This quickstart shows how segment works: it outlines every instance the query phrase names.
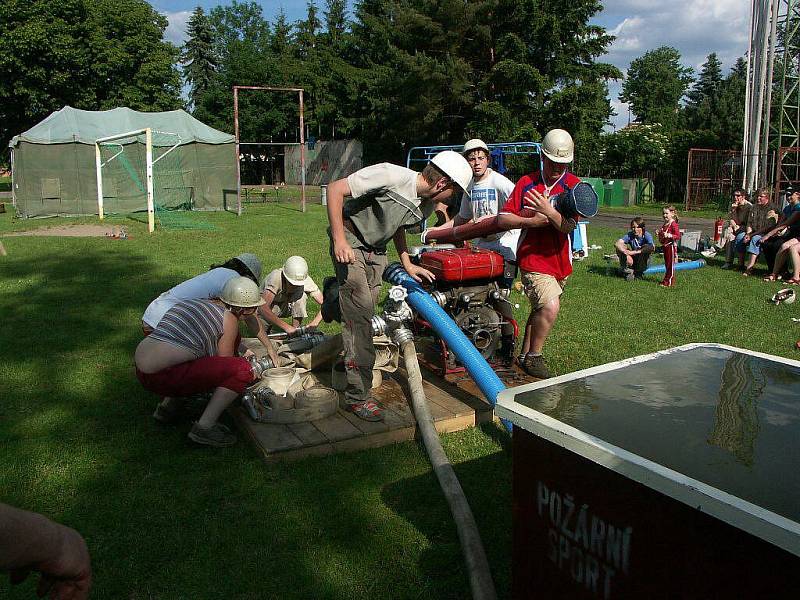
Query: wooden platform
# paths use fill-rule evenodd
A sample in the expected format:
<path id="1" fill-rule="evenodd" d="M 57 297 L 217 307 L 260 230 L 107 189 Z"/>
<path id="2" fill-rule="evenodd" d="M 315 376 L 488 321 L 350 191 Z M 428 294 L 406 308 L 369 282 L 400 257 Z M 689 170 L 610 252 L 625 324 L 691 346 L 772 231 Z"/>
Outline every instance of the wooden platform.
<path id="1" fill-rule="evenodd" d="M 231 410 L 239 428 L 248 437 L 264 460 L 270 462 L 372 448 L 414 439 L 416 435 L 416 423 L 408 399 L 405 374 L 402 369 L 395 373 L 385 375 L 383 384 L 372 392 L 386 409 L 384 422 L 367 422 L 341 409 L 333 416 L 313 422 L 283 425 L 258 423 L 253 421 L 241 407 Z M 441 433 L 457 431 L 494 419 L 492 408 L 483 398 L 476 385 L 466 372 L 448 375 L 443 378 L 422 367 L 424 391 L 437 429 Z M 515 386 L 532 380 L 516 370 L 498 373 L 507 385 Z M 328 373 L 315 373 L 324 385 L 328 385 Z"/>

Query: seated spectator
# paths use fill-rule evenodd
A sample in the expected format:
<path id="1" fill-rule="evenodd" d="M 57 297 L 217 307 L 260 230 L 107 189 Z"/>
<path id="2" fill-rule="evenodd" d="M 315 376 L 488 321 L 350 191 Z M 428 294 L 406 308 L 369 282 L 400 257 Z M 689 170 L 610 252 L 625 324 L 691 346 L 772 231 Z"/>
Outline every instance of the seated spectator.
<path id="1" fill-rule="evenodd" d="M 737 234 L 744 230 L 746 224 L 746 220 L 752 204 L 749 200 L 746 192 L 742 189 L 736 189 L 733 193 L 733 200 L 728 215 L 726 216 L 722 238 L 720 242 L 720 247 L 725 249 L 726 260 L 722 267 L 724 269 L 729 269 L 733 266 L 735 247 L 735 239 Z"/>
<path id="2" fill-rule="evenodd" d="M 762 236 L 776 225 L 778 218 L 778 212 L 770 201 L 770 190 L 763 188 L 758 193 L 756 204 L 750 207 L 744 231 L 738 233 L 735 240 L 736 250 L 739 256 L 739 266 L 743 271 L 744 276 L 750 276 L 760 253 L 760 244 Z M 745 263 L 745 254 L 747 258 Z"/>
<path id="3" fill-rule="evenodd" d="M 800 189 L 794 191 L 790 186 L 787 190 L 788 198 L 788 204 L 783 208 L 777 225 L 763 236 L 761 240 L 761 248 L 770 272 L 765 281 L 776 281 L 783 273 L 789 248 L 796 243 L 795 237 L 800 226 Z"/>
<path id="4" fill-rule="evenodd" d="M 630 231 L 624 236 L 616 241 L 615 245 L 616 253 L 619 259 L 622 273 L 626 280 L 630 281 L 637 277 L 641 277 L 648 265 L 650 256 L 654 249 L 654 241 L 651 234 L 646 231 L 645 223 L 642 217 L 635 217 L 630 224 Z"/>

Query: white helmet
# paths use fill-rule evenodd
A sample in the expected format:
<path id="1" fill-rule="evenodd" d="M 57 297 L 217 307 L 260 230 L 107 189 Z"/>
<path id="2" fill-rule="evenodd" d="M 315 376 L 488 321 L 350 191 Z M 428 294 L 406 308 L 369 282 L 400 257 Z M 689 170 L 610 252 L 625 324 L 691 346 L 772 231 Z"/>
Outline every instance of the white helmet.
<path id="1" fill-rule="evenodd" d="M 286 261 L 282 269 L 282 273 L 283 275 L 289 283 L 295 286 L 303 286 L 308 276 L 308 266 L 306 260 L 300 256 L 291 256 Z"/>
<path id="2" fill-rule="evenodd" d="M 489 156 L 490 152 L 488 146 L 480 139 L 475 138 L 470 140 L 465 143 L 462 150 L 462 154 L 466 156 L 470 152 L 477 149 L 481 149 L 485 151 Z"/>
<path id="3" fill-rule="evenodd" d="M 466 159 L 460 154 L 451 150 L 446 150 L 436 154 L 430 161 L 463 190 L 466 190 L 473 178 L 473 172 Z"/>
<path id="4" fill-rule="evenodd" d="M 574 142 L 570 134 L 566 131 L 562 129 L 551 129 L 545 136 L 542 143 L 542 151 L 547 158 L 556 163 L 569 163 L 573 161 L 574 149 Z"/>
<path id="5" fill-rule="evenodd" d="M 261 296 L 261 293 L 257 284 L 248 277 L 236 276 L 228 280 L 225 284 L 221 293 L 220 299 L 227 304 L 235 307 L 246 308 L 259 306 L 265 303 Z"/>
<path id="6" fill-rule="evenodd" d="M 256 255 L 251 253 L 243 253 L 234 258 L 237 259 L 248 268 L 255 278 L 257 280 L 261 280 L 262 264 Z"/>

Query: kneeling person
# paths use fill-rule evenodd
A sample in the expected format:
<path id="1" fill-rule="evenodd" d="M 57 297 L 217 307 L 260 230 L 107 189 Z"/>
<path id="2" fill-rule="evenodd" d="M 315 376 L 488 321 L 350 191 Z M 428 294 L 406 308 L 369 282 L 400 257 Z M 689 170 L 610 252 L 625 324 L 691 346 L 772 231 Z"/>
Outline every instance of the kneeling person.
<path id="1" fill-rule="evenodd" d="M 136 375 L 144 388 L 164 397 L 153 416 L 163 422 L 174 420 L 182 408 L 182 397 L 213 390 L 211 398 L 203 413 L 188 435 L 190 439 L 200 444 L 218 447 L 230 446 L 236 442 L 236 436 L 217 420 L 224 410 L 237 398 L 254 379 L 251 366 L 247 359 L 237 356 L 240 339 L 239 324 L 243 320 L 274 356 L 274 350 L 255 315 L 257 307 L 263 304 L 258 287 L 250 278 L 239 276 L 231 279 L 226 283 L 219 298 L 180 301 L 167 311 L 151 334 L 140 342 L 135 353 Z"/>
<path id="2" fill-rule="evenodd" d="M 269 329 L 277 328 L 288 334 L 293 334 L 302 324 L 303 320 L 307 318 L 307 297 L 311 296 L 320 306 L 324 300 L 319 288 L 308 273 L 308 265 L 305 259 L 299 256 L 291 256 L 281 269 L 276 269 L 269 273 L 265 279 L 261 288 L 262 298 L 265 302 L 259 309 L 260 314 L 266 321 Z M 318 326 L 322 318 L 322 312 L 319 311 L 306 327 L 313 328 Z M 292 324 L 286 323 L 282 317 L 292 316 Z"/>
<path id="3" fill-rule="evenodd" d="M 646 230 L 644 221 L 642 217 L 635 217 L 630 224 L 630 231 L 615 243 L 616 253 L 619 259 L 623 275 L 629 281 L 641 276 L 648 266 L 650 256 L 654 250 L 654 241 L 651 234 Z"/>

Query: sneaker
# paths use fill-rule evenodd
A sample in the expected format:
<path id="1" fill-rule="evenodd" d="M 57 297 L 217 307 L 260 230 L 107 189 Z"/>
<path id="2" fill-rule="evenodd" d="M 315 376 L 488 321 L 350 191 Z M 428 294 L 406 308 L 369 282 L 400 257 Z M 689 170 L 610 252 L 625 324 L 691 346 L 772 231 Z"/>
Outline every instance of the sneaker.
<path id="1" fill-rule="evenodd" d="M 215 447 L 226 447 L 234 445 L 238 438 L 224 425 L 217 423 L 210 427 L 202 427 L 196 422 L 188 434 L 189 439 L 199 444 Z"/>
<path id="2" fill-rule="evenodd" d="M 349 403 L 345 406 L 346 410 L 352 413 L 363 420 L 371 422 L 376 422 L 385 420 L 382 408 L 372 399 L 369 399 L 360 403 Z"/>
<path id="3" fill-rule="evenodd" d="M 165 397 L 156 408 L 153 414 L 153 418 L 158 421 L 165 424 L 173 424 L 181 420 L 185 414 L 185 401 L 181 398 L 175 398 Z"/>
<path id="4" fill-rule="evenodd" d="M 730 263 L 727 262 L 722 265 L 721 264 L 721 269 L 728 270 L 732 269 L 734 265 L 731 263 Z"/>
<path id="5" fill-rule="evenodd" d="M 528 375 L 541 379 L 545 379 L 550 377 L 550 374 L 542 355 L 535 356 L 530 354 L 526 357 L 523 368 Z"/>
<path id="6" fill-rule="evenodd" d="M 634 279 L 634 273 L 633 269 L 629 268 L 625 268 L 622 273 L 626 281 L 633 281 Z"/>

